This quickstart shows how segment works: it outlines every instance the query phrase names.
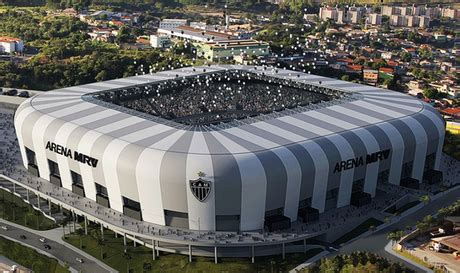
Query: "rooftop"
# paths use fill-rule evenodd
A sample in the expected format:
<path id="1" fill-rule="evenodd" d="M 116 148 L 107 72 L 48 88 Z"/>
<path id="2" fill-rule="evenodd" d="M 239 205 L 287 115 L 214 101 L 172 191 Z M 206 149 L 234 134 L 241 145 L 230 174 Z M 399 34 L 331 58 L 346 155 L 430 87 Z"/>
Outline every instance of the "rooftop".
<path id="1" fill-rule="evenodd" d="M 12 37 L 4 36 L 0 36 L 0 42 L 17 42 L 21 41 L 21 39 Z"/>

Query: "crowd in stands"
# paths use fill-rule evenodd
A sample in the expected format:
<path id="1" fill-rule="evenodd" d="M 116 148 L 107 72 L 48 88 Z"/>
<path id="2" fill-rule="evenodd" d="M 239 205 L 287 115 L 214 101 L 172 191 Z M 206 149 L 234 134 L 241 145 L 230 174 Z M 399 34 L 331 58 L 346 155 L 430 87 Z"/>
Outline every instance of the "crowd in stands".
<path id="1" fill-rule="evenodd" d="M 242 72 L 229 72 L 218 74 L 214 74 L 163 81 L 141 87 L 136 87 L 128 89 L 99 93 L 96 97 L 105 101 L 111 102 L 124 107 L 170 120 L 189 125 L 213 124 L 265 114 L 317 103 L 328 101 L 332 99 L 342 97 L 340 92 L 326 88 L 303 84 L 297 82 Z"/>

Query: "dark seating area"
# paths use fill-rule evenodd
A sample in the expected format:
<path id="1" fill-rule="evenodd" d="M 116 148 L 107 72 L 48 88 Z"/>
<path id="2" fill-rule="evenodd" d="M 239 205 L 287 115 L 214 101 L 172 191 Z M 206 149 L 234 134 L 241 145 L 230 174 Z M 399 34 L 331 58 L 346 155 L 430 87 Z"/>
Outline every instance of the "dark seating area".
<path id="1" fill-rule="evenodd" d="M 416 179 L 409 177 L 405 178 L 400 180 L 400 186 L 413 189 L 419 189 L 420 187 L 420 182 Z"/>
<path id="2" fill-rule="evenodd" d="M 443 179 L 443 173 L 440 171 L 431 169 L 424 172 L 423 179 L 424 183 L 426 183 L 430 185 L 441 183 Z"/>
<path id="3" fill-rule="evenodd" d="M 357 207 L 360 207 L 371 203 L 372 198 L 371 195 L 362 191 L 357 191 L 352 193 L 350 204 Z"/>
<path id="4" fill-rule="evenodd" d="M 319 220 L 319 210 L 311 207 L 305 207 L 300 209 L 299 208 L 298 216 L 301 221 L 305 223 L 310 223 Z"/>
<path id="5" fill-rule="evenodd" d="M 291 222 L 289 218 L 285 216 L 281 215 L 272 215 L 274 216 L 269 216 L 265 218 L 265 221 L 264 226 L 271 232 L 279 230 L 290 229 L 291 227 Z"/>

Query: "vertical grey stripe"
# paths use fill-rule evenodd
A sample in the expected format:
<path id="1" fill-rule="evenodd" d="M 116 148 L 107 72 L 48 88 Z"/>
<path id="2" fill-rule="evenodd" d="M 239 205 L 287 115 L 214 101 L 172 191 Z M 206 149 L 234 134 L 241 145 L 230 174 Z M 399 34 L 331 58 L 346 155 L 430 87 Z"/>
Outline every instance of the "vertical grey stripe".
<path id="1" fill-rule="evenodd" d="M 267 123 L 285 130 L 301 136 L 306 138 L 307 139 L 311 139 L 319 136 L 319 135 L 313 132 L 307 131 L 286 122 L 282 121 L 278 119 L 271 119 L 264 122 L 268 122 Z"/>
<path id="2" fill-rule="evenodd" d="M 394 102 L 393 100 L 393 106 L 377 102 L 373 101 L 369 101 L 365 99 L 362 100 L 365 101 L 374 105 L 386 108 L 387 109 L 406 115 L 410 115 L 415 113 L 411 110 L 407 110 L 403 108 L 405 106 L 401 105 L 399 108 L 398 105 L 402 103 Z"/>
<path id="3" fill-rule="evenodd" d="M 136 198 L 134 196 L 126 195 L 126 193 L 131 192 L 135 192 L 138 198 L 138 185 L 136 173 L 136 169 L 141 153 L 149 146 L 167 137 L 176 131 L 174 129 L 170 129 L 157 135 L 140 140 L 126 146 L 120 153 L 119 157 L 117 161 L 117 171 L 120 189 L 122 195 L 131 198 L 136 201 L 140 201 Z"/>
<path id="4" fill-rule="evenodd" d="M 340 134 L 350 145 L 352 149 L 355 156 L 356 157 L 362 156 L 365 158 L 368 153 L 368 152 L 365 145 L 361 139 L 354 133 L 351 131 L 346 131 Z M 354 177 L 353 181 L 357 181 L 359 179 L 364 179 L 366 175 L 366 170 L 367 166 L 365 164 L 363 165 L 355 168 L 354 171 Z"/>
<path id="5" fill-rule="evenodd" d="M 327 187 L 328 191 L 332 189 L 338 188 L 340 184 L 341 173 L 340 172 L 336 173 L 334 173 L 334 168 L 337 162 L 339 162 L 340 163 L 342 159 L 339 151 L 335 145 L 335 144 L 330 141 L 329 139 L 325 138 L 320 138 L 313 140 L 313 141 L 319 145 L 326 155 L 328 159 L 329 165 L 329 178 L 328 185 Z"/>
<path id="6" fill-rule="evenodd" d="M 340 132 L 344 130 L 344 129 L 333 124 L 325 122 L 316 118 L 311 117 L 304 114 L 299 114 L 292 116 L 292 117 L 300 120 L 314 125 L 333 132 Z"/>
<path id="7" fill-rule="evenodd" d="M 163 199 L 163 208 L 169 210 L 188 213 L 186 178 L 186 169 L 187 153 L 179 153 L 167 151 L 163 157 L 160 168 L 160 179 L 161 195 Z M 189 150 L 190 144 L 193 136 L 193 132 L 188 131 L 178 139 L 170 148 L 170 150 Z"/>
<path id="8" fill-rule="evenodd" d="M 329 108 L 323 108 L 316 110 L 316 111 L 330 116 L 338 119 L 342 119 L 346 118 L 346 121 L 349 123 L 359 126 L 364 126 L 369 125 L 369 123 L 365 121 L 359 119 L 348 115 L 344 115 L 344 114 L 337 111 L 333 110 Z"/>
<path id="9" fill-rule="evenodd" d="M 271 132 L 263 130 L 257 127 L 250 125 L 245 125 L 238 128 L 240 129 L 253 134 L 262 138 L 278 144 L 281 145 L 287 145 L 292 143 L 288 140 L 281 136 L 275 134 Z M 265 149 L 262 146 L 261 149 Z"/>
<path id="10" fill-rule="evenodd" d="M 312 157 L 302 145 L 298 144 L 290 145 L 289 144 L 288 148 L 295 156 L 301 168 L 302 176 L 299 201 L 312 197 L 314 184 L 315 175 L 317 175 Z"/>
<path id="11" fill-rule="evenodd" d="M 249 150 L 258 150 L 259 152 L 254 153 L 259 159 L 264 169 L 267 180 L 266 210 L 278 209 L 284 207 L 287 183 L 287 174 L 283 163 L 275 153 L 269 150 L 264 150 L 264 148 L 231 134 L 223 130 L 220 133 L 240 145 Z"/>
<path id="12" fill-rule="evenodd" d="M 105 126 L 105 125 L 114 123 L 114 122 L 122 120 L 129 117 L 130 116 L 124 113 L 114 112 L 114 115 L 107 117 L 88 123 L 84 125 L 85 127 L 91 130 L 96 130 L 100 127 Z"/>
<path id="13" fill-rule="evenodd" d="M 413 133 L 411 129 L 403 122 L 400 120 L 393 120 L 389 122 L 389 123 L 395 127 L 398 130 L 404 141 L 405 148 L 404 153 L 403 163 L 405 163 L 413 161 L 415 156 L 416 142 L 416 137 Z"/>
<path id="14" fill-rule="evenodd" d="M 56 106 L 48 108 L 47 108 L 36 110 L 43 113 L 51 114 L 53 112 L 64 109 L 81 104 L 81 102 L 77 101 L 73 101 L 75 102 L 66 103 Z"/>
<path id="15" fill-rule="evenodd" d="M 68 97 L 62 98 L 60 97 L 62 96 L 58 96 L 56 99 L 50 100 L 39 100 L 35 99 L 33 102 L 33 106 L 36 106 L 50 104 L 59 102 L 63 102 L 71 100 L 76 99 L 79 97 L 77 96 L 72 97 L 69 99 Z"/>
<path id="16" fill-rule="evenodd" d="M 427 155 L 429 154 L 436 153 L 439 142 L 440 137 L 436 126 L 432 121 L 432 120 L 422 114 L 417 114 L 413 116 L 412 117 L 419 122 L 422 126 L 427 135 Z"/>
<path id="17" fill-rule="evenodd" d="M 373 135 L 379 145 L 380 149 L 381 150 L 392 149 L 391 141 L 390 140 L 387 133 L 383 131 L 380 127 L 374 126 L 369 126 L 364 128 L 366 130 Z M 379 173 L 383 171 L 391 169 L 390 168 L 392 163 L 391 160 L 384 160 L 379 162 Z M 391 159 L 391 157 L 388 158 Z"/>
<path id="18" fill-rule="evenodd" d="M 107 109 L 95 105 L 93 108 L 87 109 L 73 113 L 63 116 L 59 117 L 59 119 L 70 122 L 77 119 L 93 114 L 101 112 Z"/>
<path id="19" fill-rule="evenodd" d="M 345 103 L 340 105 L 341 106 L 347 109 L 353 110 L 358 112 L 369 116 L 377 119 L 384 120 L 389 120 L 393 119 L 393 117 L 374 111 L 368 109 L 363 107 L 357 106 L 359 105 L 349 103 Z"/>
<path id="20" fill-rule="evenodd" d="M 240 171 L 236 160 L 232 154 L 210 133 L 202 133 L 207 144 L 209 152 L 211 156 L 213 167 L 215 190 L 215 207 L 216 215 L 241 215 L 242 184 Z"/>

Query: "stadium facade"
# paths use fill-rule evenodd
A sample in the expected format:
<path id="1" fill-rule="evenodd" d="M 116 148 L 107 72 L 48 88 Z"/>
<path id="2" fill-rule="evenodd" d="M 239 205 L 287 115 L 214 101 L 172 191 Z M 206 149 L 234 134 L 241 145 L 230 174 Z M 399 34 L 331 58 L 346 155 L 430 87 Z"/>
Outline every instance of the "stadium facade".
<path id="1" fill-rule="evenodd" d="M 247 231 L 260 230 L 269 224 L 286 221 L 308 220 L 306 214 L 349 205 L 357 198 L 375 196 L 378 183 L 404 184 L 423 183 L 425 172 L 439 169 L 444 133 L 444 122 L 436 110 L 429 105 L 401 93 L 288 70 L 248 66 L 211 66 L 207 67 L 186 68 L 50 91 L 29 99 L 18 108 L 15 117 L 15 125 L 24 165 L 32 173 L 55 184 L 133 218 L 163 226 L 205 231 Z M 233 72 L 257 75 L 299 86 L 308 87 L 315 92 L 341 95 L 329 100 L 231 120 L 191 125 L 133 110 L 122 105 L 98 99 L 97 94 L 115 93 L 132 88 L 139 90 L 153 84 Z"/>

